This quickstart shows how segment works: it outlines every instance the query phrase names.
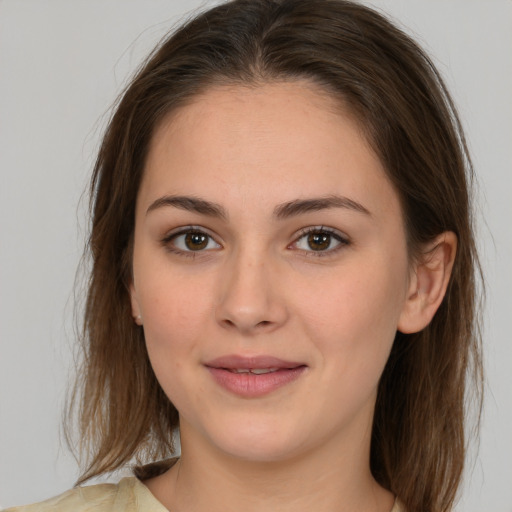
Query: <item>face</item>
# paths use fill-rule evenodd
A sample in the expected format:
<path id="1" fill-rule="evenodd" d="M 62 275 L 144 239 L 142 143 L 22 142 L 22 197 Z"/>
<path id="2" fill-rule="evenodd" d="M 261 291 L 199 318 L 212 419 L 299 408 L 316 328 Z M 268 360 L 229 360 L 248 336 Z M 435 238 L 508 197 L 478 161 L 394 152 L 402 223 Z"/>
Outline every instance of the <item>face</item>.
<path id="1" fill-rule="evenodd" d="M 214 450 L 250 460 L 282 460 L 315 448 L 368 443 L 378 382 L 388 357 L 410 288 L 410 270 L 400 203 L 380 163 L 362 135 L 355 120 L 312 84 L 297 82 L 250 87 L 226 86 L 209 90 L 171 116 L 155 131 L 137 201 L 131 297 L 134 316 L 141 315 L 150 360 L 161 386 L 179 412 L 182 438 L 193 439 Z"/>

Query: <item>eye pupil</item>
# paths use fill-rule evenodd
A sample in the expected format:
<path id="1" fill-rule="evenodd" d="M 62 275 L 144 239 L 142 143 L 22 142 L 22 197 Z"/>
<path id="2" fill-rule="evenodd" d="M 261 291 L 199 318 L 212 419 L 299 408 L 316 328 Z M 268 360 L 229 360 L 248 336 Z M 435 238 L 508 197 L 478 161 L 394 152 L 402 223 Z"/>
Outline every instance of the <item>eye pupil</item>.
<path id="1" fill-rule="evenodd" d="M 197 233 L 191 232 L 193 233 L 187 233 L 185 237 L 185 241 L 186 247 L 190 250 L 195 251 L 203 249 L 208 245 L 208 236 L 203 233 Z"/>
<path id="2" fill-rule="evenodd" d="M 329 248 L 331 239 L 331 235 L 326 233 L 316 232 L 308 234 L 308 244 L 311 249 L 315 251 L 320 251 Z"/>

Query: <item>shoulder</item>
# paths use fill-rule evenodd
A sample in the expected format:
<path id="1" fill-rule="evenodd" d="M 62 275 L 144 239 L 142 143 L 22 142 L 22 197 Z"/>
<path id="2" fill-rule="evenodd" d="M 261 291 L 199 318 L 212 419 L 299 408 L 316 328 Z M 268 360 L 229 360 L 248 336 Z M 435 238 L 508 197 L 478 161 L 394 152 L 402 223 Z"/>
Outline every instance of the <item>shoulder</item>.
<path id="1" fill-rule="evenodd" d="M 150 492 L 139 480 L 134 477 L 123 478 L 118 484 L 101 484 L 74 488 L 60 495 L 40 503 L 6 509 L 2 512 L 110 512 L 138 512 L 141 502 L 152 499 Z"/>

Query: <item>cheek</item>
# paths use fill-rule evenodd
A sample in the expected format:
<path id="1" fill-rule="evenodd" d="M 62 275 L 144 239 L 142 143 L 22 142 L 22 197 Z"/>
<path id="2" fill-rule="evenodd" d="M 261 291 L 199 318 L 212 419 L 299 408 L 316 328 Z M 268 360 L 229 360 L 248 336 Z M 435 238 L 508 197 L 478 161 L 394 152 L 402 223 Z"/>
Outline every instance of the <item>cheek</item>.
<path id="1" fill-rule="evenodd" d="M 189 279 L 185 276 L 166 272 L 161 268 L 154 266 L 155 270 L 146 271 L 139 276 L 140 285 L 137 290 L 137 295 L 143 311 L 144 331 L 148 353 L 153 367 L 158 377 L 165 389 L 165 380 L 171 379 L 174 373 L 184 371 L 182 362 L 195 353 L 198 347 L 198 342 L 204 335 L 206 321 L 211 309 L 210 304 L 209 287 L 205 281 Z"/>
<path id="2" fill-rule="evenodd" d="M 146 258 L 147 264 L 142 256 L 136 273 L 137 281 L 137 297 L 143 311 L 144 325 L 160 336 L 176 338 L 175 333 L 186 338 L 188 333 L 194 331 L 199 325 L 198 319 L 207 312 L 211 298 L 211 277 L 203 273 L 199 279 L 199 273 L 178 269 L 169 262 L 165 256 L 158 255 L 158 257 Z"/>
<path id="3" fill-rule="evenodd" d="M 397 324 L 404 302 L 405 273 L 402 265 L 392 270 L 386 263 L 373 261 L 365 265 L 358 265 L 353 268 L 346 268 L 336 276 L 323 280 L 322 285 L 307 288 L 315 292 L 303 295 L 299 301 L 300 315 L 304 330 L 308 331 L 308 337 L 316 342 L 325 364 L 335 371 L 356 375 L 365 375 L 381 371 L 387 360 L 395 336 Z"/>
<path id="4" fill-rule="evenodd" d="M 199 383 L 194 386 L 187 385 L 196 381 L 190 361 L 198 361 L 200 357 L 198 340 L 202 338 L 204 330 L 202 319 L 207 309 L 205 304 L 197 294 L 193 285 L 185 280 L 166 278 L 160 273 L 157 277 L 146 276 L 140 295 L 144 310 L 144 334 L 150 362 L 157 379 L 168 398 L 180 412 L 187 409 L 187 403 L 199 401 L 203 391 Z"/>

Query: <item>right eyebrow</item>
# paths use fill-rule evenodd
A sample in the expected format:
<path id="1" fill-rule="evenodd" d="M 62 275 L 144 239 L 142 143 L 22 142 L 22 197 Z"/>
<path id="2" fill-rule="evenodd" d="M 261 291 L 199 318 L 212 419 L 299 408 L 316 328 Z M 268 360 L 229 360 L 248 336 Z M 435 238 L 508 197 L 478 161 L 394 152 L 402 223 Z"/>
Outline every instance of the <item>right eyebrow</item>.
<path id="1" fill-rule="evenodd" d="M 164 207 L 172 207 L 200 214 L 227 220 L 228 216 L 226 210 L 219 204 L 190 196 L 166 195 L 155 200 L 148 208 L 146 212 L 146 215 L 152 211 Z"/>
<path id="2" fill-rule="evenodd" d="M 365 214 L 371 216 L 370 211 L 361 204 L 347 197 L 335 195 L 325 196 L 326 197 L 299 199 L 278 205 L 274 211 L 274 215 L 279 219 L 285 219 L 294 216 L 304 214 L 309 212 L 325 210 L 335 208 L 342 208 Z"/>

